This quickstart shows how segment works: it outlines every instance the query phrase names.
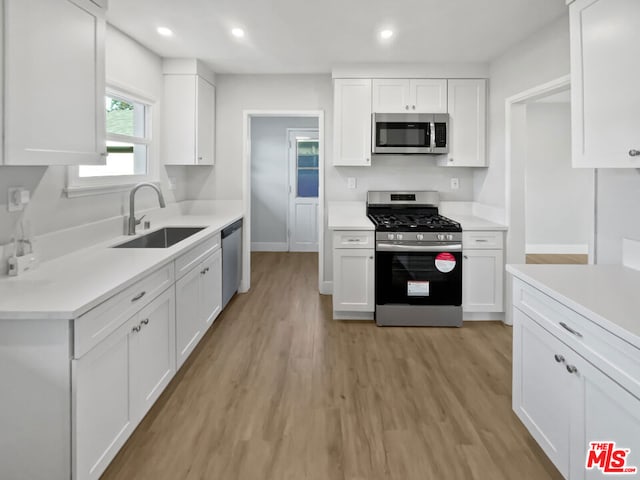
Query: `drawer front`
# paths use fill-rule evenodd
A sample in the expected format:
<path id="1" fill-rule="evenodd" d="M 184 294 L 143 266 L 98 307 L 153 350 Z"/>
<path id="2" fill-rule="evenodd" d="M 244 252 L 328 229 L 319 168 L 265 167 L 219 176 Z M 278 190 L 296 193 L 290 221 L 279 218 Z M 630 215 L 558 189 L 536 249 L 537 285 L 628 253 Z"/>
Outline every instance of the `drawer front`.
<path id="1" fill-rule="evenodd" d="M 333 238 L 333 248 L 374 248 L 374 231 L 335 231 Z"/>
<path id="2" fill-rule="evenodd" d="M 176 279 L 179 279 L 195 267 L 206 257 L 221 247 L 221 237 L 220 233 L 217 233 L 200 243 L 183 255 L 176 259 L 175 263 Z"/>
<path id="3" fill-rule="evenodd" d="M 74 321 L 74 358 L 79 358 L 90 350 L 160 294 L 174 283 L 174 264 L 170 263 L 131 286 L 100 304 Z"/>
<path id="4" fill-rule="evenodd" d="M 493 231 L 464 231 L 462 235 L 463 249 L 503 249 L 503 232 Z"/>
<path id="5" fill-rule="evenodd" d="M 513 292 L 513 300 L 514 306 L 531 317 L 543 327 L 612 378 L 637 396 L 640 396 L 640 350 L 542 292 L 514 277 Z"/>

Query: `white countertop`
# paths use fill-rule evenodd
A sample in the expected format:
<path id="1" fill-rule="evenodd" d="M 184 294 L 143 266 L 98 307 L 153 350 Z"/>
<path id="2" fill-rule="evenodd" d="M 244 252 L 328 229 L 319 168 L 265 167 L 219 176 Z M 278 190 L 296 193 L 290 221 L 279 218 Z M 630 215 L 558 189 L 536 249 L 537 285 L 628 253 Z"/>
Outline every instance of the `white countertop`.
<path id="1" fill-rule="evenodd" d="M 523 281 L 540 290 L 558 301 L 619 337 L 640 348 L 640 272 L 620 265 L 507 265 L 507 271 Z"/>
<path id="2" fill-rule="evenodd" d="M 374 225 L 368 218 L 366 214 L 366 206 L 365 202 L 356 201 L 344 202 L 337 202 L 328 202 L 328 228 L 331 230 L 374 230 Z"/>
<path id="3" fill-rule="evenodd" d="M 445 216 L 461 224 L 463 231 L 501 231 L 508 230 L 506 226 L 486 220 L 482 218 L 470 215 L 465 215 L 451 214 Z"/>
<path id="4" fill-rule="evenodd" d="M 220 211 L 203 212 L 197 215 L 182 215 L 166 218 L 148 231 L 138 231 L 142 235 L 166 226 L 181 226 L 208 227 L 171 247 L 164 249 L 143 249 L 109 248 L 136 237 L 120 236 L 90 247 L 43 263 L 35 269 L 17 277 L 0 277 L 0 320 L 41 319 L 71 319 L 76 318 L 110 297 L 134 283 L 159 267 L 168 263 L 187 251 L 196 244 L 214 234 L 243 216 L 242 208 L 238 206 Z"/>

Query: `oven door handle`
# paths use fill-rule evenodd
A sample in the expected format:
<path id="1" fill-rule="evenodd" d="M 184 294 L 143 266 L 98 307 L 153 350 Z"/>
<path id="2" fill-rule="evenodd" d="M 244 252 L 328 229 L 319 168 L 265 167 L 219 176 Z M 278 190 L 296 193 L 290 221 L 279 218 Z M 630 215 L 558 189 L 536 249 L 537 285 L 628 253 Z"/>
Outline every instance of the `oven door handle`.
<path id="1" fill-rule="evenodd" d="M 380 243 L 376 243 L 376 251 L 389 252 L 397 251 L 430 252 L 462 252 L 462 244 L 438 245 L 412 245 L 402 244 Z"/>

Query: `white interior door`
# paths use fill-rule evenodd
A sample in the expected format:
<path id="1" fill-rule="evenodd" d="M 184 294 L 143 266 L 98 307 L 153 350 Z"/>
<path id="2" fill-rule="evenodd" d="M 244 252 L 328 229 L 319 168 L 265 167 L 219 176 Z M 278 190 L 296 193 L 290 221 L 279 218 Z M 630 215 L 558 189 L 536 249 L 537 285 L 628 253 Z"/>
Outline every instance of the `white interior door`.
<path id="1" fill-rule="evenodd" d="M 318 130 L 289 130 L 289 160 L 290 170 L 288 232 L 289 252 L 318 251 L 318 204 L 319 182 L 319 151 Z"/>

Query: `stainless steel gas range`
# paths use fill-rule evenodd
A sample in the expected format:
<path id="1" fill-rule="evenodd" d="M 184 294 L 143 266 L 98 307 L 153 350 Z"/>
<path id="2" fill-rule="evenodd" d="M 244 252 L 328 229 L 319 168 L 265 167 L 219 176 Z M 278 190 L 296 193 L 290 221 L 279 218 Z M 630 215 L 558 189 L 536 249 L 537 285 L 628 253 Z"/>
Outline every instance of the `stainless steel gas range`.
<path id="1" fill-rule="evenodd" d="M 375 253 L 376 257 L 375 280 L 376 323 L 381 326 L 462 326 L 462 230 L 460 224 L 438 214 L 439 193 L 431 191 L 398 192 L 382 191 L 369 191 L 367 201 L 367 214 L 375 225 L 376 234 Z"/>

